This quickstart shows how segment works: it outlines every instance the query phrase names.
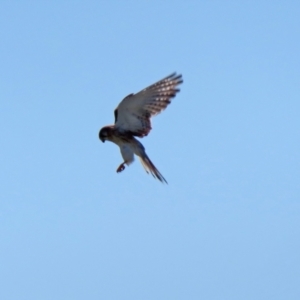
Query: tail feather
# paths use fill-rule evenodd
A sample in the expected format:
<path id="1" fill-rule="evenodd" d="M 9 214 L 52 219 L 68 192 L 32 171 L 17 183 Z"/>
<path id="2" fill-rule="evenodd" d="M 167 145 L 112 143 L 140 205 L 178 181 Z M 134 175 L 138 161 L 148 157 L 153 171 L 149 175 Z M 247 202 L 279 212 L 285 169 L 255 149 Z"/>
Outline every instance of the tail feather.
<path id="1" fill-rule="evenodd" d="M 167 183 L 166 179 L 163 176 L 154 165 L 147 155 L 143 156 L 145 157 L 140 157 L 140 160 L 145 170 L 148 174 L 150 173 L 153 177 L 159 180 L 163 183 Z"/>

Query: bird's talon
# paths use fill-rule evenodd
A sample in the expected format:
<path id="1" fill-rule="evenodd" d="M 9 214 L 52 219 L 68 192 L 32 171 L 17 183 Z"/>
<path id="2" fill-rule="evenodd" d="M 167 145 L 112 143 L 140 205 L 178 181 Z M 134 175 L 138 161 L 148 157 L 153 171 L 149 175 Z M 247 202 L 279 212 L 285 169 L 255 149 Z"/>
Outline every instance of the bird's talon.
<path id="1" fill-rule="evenodd" d="M 122 164 L 118 167 L 117 172 L 118 173 L 122 172 L 125 168 L 126 167 Z"/>

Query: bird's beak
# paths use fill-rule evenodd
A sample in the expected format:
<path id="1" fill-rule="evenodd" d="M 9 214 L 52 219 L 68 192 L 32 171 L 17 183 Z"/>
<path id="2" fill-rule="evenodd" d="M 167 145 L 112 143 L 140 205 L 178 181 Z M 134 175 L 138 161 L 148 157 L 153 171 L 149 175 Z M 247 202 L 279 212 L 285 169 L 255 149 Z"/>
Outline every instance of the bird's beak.
<path id="1" fill-rule="evenodd" d="M 103 143 L 105 142 L 105 139 L 104 138 L 100 138 Z"/>

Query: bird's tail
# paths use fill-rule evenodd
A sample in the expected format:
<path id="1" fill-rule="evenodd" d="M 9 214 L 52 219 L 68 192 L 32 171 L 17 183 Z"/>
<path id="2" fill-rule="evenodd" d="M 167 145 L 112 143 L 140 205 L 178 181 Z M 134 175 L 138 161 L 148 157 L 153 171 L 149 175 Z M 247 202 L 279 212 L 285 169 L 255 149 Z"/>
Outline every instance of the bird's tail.
<path id="1" fill-rule="evenodd" d="M 153 177 L 159 180 L 163 183 L 167 183 L 166 179 L 163 176 L 154 165 L 147 155 L 146 156 L 146 152 L 143 156 L 140 156 L 140 160 L 144 168 L 148 174 L 151 173 Z"/>

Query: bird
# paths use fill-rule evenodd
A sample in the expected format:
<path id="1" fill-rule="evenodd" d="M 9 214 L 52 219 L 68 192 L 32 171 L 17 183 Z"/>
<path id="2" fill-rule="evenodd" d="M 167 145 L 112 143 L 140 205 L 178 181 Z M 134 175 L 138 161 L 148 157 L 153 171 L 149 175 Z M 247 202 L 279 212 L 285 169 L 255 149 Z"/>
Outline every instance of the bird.
<path id="1" fill-rule="evenodd" d="M 174 73 L 166 77 L 149 86 L 135 94 L 131 93 L 122 100 L 114 111 L 114 115 L 115 121 L 113 125 L 104 126 L 99 132 L 99 138 L 102 142 L 109 141 L 114 143 L 119 146 L 123 161 L 116 170 L 117 174 L 121 172 L 125 169 L 125 165 L 129 166 L 134 160 L 134 155 L 138 156 L 142 165 L 147 173 L 150 174 L 161 182 L 167 184 L 166 180 L 152 162 L 146 153 L 145 148 L 140 141 L 134 137 L 142 138 L 148 135 L 151 130 L 151 118 L 155 116 L 165 109 L 180 90 L 177 86 L 183 83 L 182 74 L 178 75 Z"/>

